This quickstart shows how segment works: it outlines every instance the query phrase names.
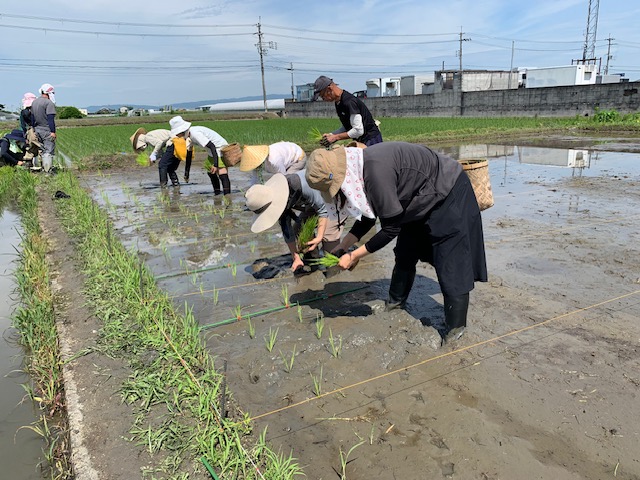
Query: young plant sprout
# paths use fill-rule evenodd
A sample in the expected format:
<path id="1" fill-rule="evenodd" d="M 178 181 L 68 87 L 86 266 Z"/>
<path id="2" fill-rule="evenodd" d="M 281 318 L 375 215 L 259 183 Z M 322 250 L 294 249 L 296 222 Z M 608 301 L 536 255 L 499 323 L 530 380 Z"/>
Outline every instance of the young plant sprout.
<path id="1" fill-rule="evenodd" d="M 256 338 L 255 337 L 255 326 L 252 322 L 250 318 L 247 319 L 248 325 L 248 329 L 249 337 L 252 339 Z"/>
<path id="2" fill-rule="evenodd" d="M 316 327 L 316 335 L 319 340 L 322 336 L 322 334 L 324 326 L 324 318 L 321 314 L 317 314 L 316 319 L 315 325 Z"/>
<path id="3" fill-rule="evenodd" d="M 286 373 L 291 373 L 295 358 L 296 351 L 296 347 L 294 343 L 293 351 L 291 353 L 290 357 L 285 357 L 281 350 L 280 354 L 284 364 Z"/>
<path id="4" fill-rule="evenodd" d="M 304 221 L 300 229 L 299 233 L 297 237 L 296 246 L 298 253 L 302 254 L 306 252 L 308 248 L 307 243 L 315 238 L 315 231 L 317 227 L 318 223 L 318 215 L 313 215 Z"/>
<path id="5" fill-rule="evenodd" d="M 297 304 L 297 313 L 299 322 L 302 323 L 303 321 L 302 307 L 301 306 L 298 302 Z"/>
<path id="6" fill-rule="evenodd" d="M 281 288 L 281 295 L 282 301 L 284 306 L 288 308 L 290 306 L 289 299 L 288 288 L 287 284 L 283 284 Z"/>
<path id="7" fill-rule="evenodd" d="M 147 167 L 150 165 L 149 157 L 144 153 L 140 153 L 136 158 L 136 161 L 140 166 Z"/>
<path id="8" fill-rule="evenodd" d="M 310 373 L 313 383 L 313 392 L 316 397 L 320 396 L 322 392 L 323 371 L 323 367 L 321 364 L 320 372 L 318 376 L 313 375 L 310 371 Z"/>
<path id="9" fill-rule="evenodd" d="M 267 350 L 270 352 L 272 351 L 275 345 L 277 338 L 279 328 L 276 328 L 274 332 L 270 326 L 269 332 L 269 336 L 267 338 L 265 335 L 265 342 Z"/>
<path id="10" fill-rule="evenodd" d="M 336 342 L 336 340 L 334 336 L 333 335 L 331 328 L 330 327 L 329 332 L 330 332 L 329 337 L 330 352 L 334 358 L 338 358 L 340 356 L 342 347 L 342 337 L 338 335 L 338 342 Z"/>

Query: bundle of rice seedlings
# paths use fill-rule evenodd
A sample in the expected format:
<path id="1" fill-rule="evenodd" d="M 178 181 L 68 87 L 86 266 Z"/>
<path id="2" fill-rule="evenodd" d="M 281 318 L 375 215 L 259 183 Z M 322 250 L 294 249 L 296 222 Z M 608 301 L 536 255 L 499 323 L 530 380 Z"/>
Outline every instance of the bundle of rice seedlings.
<path id="1" fill-rule="evenodd" d="M 319 143 L 320 141 L 323 137 L 322 132 L 316 127 L 314 127 L 308 131 L 309 136 L 310 140 L 314 142 Z"/>
<path id="2" fill-rule="evenodd" d="M 317 227 L 318 223 L 318 215 L 313 215 L 304 221 L 302 225 L 298 234 L 296 243 L 297 247 L 298 253 L 305 253 L 308 248 L 307 243 L 312 240 L 315 236 L 315 231 Z"/>
<path id="3" fill-rule="evenodd" d="M 148 156 L 144 153 L 140 153 L 136 158 L 136 162 L 141 166 L 142 166 L 146 167 L 150 165 L 150 161 Z"/>
<path id="4" fill-rule="evenodd" d="M 326 253 L 323 257 L 315 259 L 311 259 L 309 262 L 310 265 L 316 265 L 323 266 L 329 268 L 338 265 L 340 258 L 330 253 Z"/>
<path id="5" fill-rule="evenodd" d="M 213 162 L 212 157 L 207 156 L 203 164 L 203 168 L 204 166 L 205 170 L 210 171 L 211 167 L 214 166 Z"/>

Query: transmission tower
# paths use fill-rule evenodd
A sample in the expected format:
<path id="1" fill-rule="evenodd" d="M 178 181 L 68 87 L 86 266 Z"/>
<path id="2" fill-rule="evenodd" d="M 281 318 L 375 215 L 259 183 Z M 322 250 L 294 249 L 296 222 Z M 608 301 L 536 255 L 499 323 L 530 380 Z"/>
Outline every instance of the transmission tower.
<path id="1" fill-rule="evenodd" d="M 596 63 L 595 50 L 597 33 L 597 29 L 599 5 L 599 0 L 589 0 L 588 14 L 585 41 L 583 52 L 582 64 L 586 64 L 591 62 Z"/>

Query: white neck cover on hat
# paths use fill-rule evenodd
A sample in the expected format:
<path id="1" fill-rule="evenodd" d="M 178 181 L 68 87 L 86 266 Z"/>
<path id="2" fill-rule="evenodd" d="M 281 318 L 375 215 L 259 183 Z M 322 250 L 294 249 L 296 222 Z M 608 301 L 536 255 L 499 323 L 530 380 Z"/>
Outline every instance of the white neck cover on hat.
<path id="1" fill-rule="evenodd" d="M 341 212 L 341 216 L 347 214 L 359 220 L 363 216 L 373 219 L 375 216 L 369 204 L 364 191 L 363 168 L 363 150 L 358 148 L 345 147 L 346 161 L 346 173 L 345 178 L 341 186 L 341 191 L 345 194 L 346 202 L 344 207 Z M 332 218 L 337 214 L 335 206 L 329 209 Z"/>

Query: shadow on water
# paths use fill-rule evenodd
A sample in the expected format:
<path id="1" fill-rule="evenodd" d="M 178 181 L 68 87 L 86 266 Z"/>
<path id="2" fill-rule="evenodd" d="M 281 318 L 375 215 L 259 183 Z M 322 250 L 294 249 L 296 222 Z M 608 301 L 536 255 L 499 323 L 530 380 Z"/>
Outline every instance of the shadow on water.
<path id="1" fill-rule="evenodd" d="M 22 373 L 21 366 L 23 351 L 17 343 L 17 332 L 12 328 L 10 319 L 16 307 L 14 278 L 13 277 L 17 259 L 16 249 L 20 243 L 18 230 L 20 226 L 19 217 L 8 210 L 0 213 L 0 290 L 2 297 L 0 304 L 0 329 L 2 333 L 0 344 L 0 463 L 2 467 L 1 478 L 28 480 L 42 478 L 37 466 L 42 460 L 42 449 L 44 445 L 41 438 L 30 430 L 19 428 L 31 424 L 37 420 L 32 403 L 25 396 L 25 392 L 21 384 L 28 383 L 30 379 Z"/>

